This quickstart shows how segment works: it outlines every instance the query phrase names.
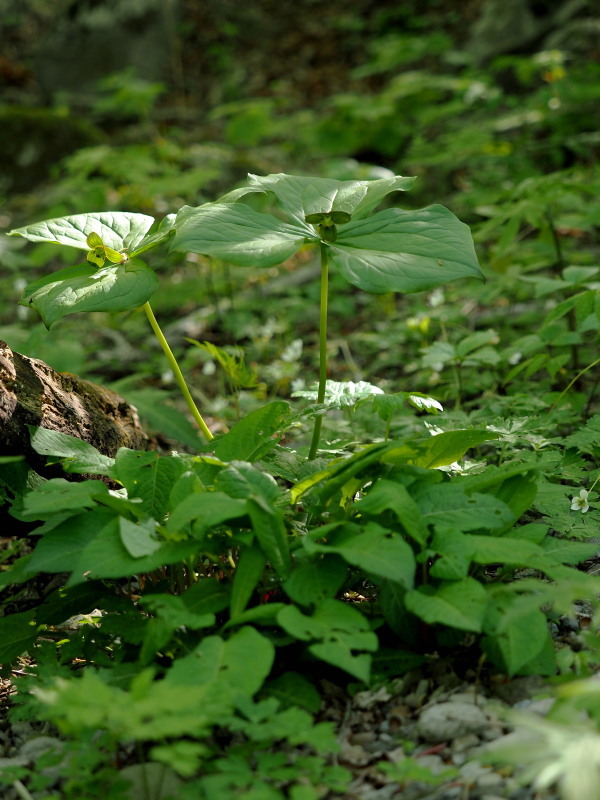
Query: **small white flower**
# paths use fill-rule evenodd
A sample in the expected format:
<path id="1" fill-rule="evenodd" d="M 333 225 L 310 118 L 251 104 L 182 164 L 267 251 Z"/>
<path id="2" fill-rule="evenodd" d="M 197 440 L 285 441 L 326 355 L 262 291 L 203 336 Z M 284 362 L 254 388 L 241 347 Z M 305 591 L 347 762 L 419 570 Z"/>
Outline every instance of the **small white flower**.
<path id="1" fill-rule="evenodd" d="M 572 499 L 571 510 L 575 511 L 580 510 L 583 514 L 589 510 L 589 506 L 588 499 L 589 493 L 586 489 L 581 489 L 578 496 L 573 496 Z"/>

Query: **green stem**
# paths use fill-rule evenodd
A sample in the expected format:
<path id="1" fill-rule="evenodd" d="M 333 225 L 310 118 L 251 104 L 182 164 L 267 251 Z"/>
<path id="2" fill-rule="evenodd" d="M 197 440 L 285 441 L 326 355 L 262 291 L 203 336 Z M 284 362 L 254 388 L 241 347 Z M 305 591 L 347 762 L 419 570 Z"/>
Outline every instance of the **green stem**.
<path id="1" fill-rule="evenodd" d="M 158 339 L 174 374 L 176 380 L 191 413 L 202 432 L 208 441 L 212 440 L 213 436 L 202 417 L 192 397 L 179 366 L 163 333 L 159 326 L 149 303 L 150 302 L 146 302 L 143 307 L 153 331 Z"/>
<path id="2" fill-rule="evenodd" d="M 320 338 L 319 383 L 317 401 L 320 404 L 324 403 L 325 397 L 327 374 L 327 324 L 328 302 L 328 255 L 326 243 L 320 242 L 321 270 L 320 293 Z M 308 457 L 310 461 L 315 458 L 319 443 L 322 424 L 322 415 L 318 415 L 315 419 L 313 434 Z"/>
<path id="3" fill-rule="evenodd" d="M 585 368 L 578 372 L 575 376 L 561 393 L 555 401 L 551 407 L 549 413 L 552 413 L 557 407 L 563 398 L 569 391 L 578 380 L 587 372 L 598 364 L 600 363 L 600 359 L 597 359 L 592 363 Z"/>

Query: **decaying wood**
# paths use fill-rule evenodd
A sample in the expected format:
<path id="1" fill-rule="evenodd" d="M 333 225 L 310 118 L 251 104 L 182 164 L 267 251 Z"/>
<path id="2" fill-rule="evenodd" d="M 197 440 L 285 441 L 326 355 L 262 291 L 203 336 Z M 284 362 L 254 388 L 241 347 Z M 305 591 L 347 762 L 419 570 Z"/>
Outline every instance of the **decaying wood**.
<path id="1" fill-rule="evenodd" d="M 35 457 L 30 446 L 28 425 L 38 426 L 75 436 L 89 443 L 105 455 L 114 456 L 120 446 L 141 450 L 150 449 L 151 441 L 140 425 L 137 410 L 115 392 L 72 375 L 59 373 L 40 360 L 26 357 L 14 351 L 4 342 L 0 340 L 0 455 L 22 455 Z"/>

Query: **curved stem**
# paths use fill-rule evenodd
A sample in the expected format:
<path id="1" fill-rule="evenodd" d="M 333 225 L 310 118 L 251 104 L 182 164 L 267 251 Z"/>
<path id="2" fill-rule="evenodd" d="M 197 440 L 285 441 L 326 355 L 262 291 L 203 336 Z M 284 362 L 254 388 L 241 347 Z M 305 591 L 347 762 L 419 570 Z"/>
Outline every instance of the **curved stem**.
<path id="1" fill-rule="evenodd" d="M 317 401 L 321 405 L 324 401 L 325 397 L 327 374 L 327 324 L 328 302 L 328 255 L 326 243 L 320 242 L 321 265 L 320 298 L 320 342 L 319 381 Z M 315 418 L 313 434 L 308 457 L 310 461 L 315 458 L 319 443 L 322 424 L 322 414 Z"/>
<path id="2" fill-rule="evenodd" d="M 577 373 L 573 379 L 569 383 L 566 387 L 560 394 L 551 407 L 549 413 L 552 413 L 557 407 L 560 402 L 578 380 L 587 372 L 598 364 L 600 363 L 600 359 L 598 359 Z"/>
<path id="3" fill-rule="evenodd" d="M 149 303 L 150 302 L 146 302 L 143 307 L 153 331 L 158 339 L 173 371 L 176 380 L 191 413 L 202 432 L 208 441 L 214 438 L 211 432 L 202 417 L 192 397 L 179 366 L 163 333 L 159 326 Z"/>

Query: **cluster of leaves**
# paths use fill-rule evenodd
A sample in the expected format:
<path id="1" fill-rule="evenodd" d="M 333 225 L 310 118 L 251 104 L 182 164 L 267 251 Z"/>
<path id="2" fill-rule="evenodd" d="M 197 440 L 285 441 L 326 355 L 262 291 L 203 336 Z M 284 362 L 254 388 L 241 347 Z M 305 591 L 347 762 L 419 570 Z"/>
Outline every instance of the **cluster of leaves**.
<path id="1" fill-rule="evenodd" d="M 423 66 L 423 58 L 452 56 L 450 39 L 436 35 L 383 38 L 354 78 L 383 81 L 376 95 L 344 91 L 320 109 L 283 114 L 264 97 L 215 110 L 226 143 L 193 145 L 182 137 L 84 148 L 63 162 L 62 176 L 45 195 L 44 215 L 61 218 L 17 231 L 37 245 L 30 260 L 16 246 L 5 261 L 15 274 L 61 261 L 61 243 L 85 251 L 87 262 L 25 281 L 23 306 L 35 308 L 52 331 L 5 329 L 15 346 L 74 372 L 87 368 L 119 377 L 112 360 L 136 370 L 124 391 L 156 425 L 192 452 L 167 455 L 121 450 L 109 459 L 79 441 L 33 429 L 32 447 L 79 481 L 40 478 L 14 459 L 0 464 L 2 495 L 16 522 L 34 530 L 30 548 L 0 576 L 8 614 L 0 620 L 0 660 L 8 664 L 27 650 L 34 666 L 20 684 L 16 715 L 50 720 L 70 744 L 60 755 L 63 796 L 132 796 L 129 786 L 155 782 L 160 797 L 313 798 L 344 790 L 350 776 L 326 760 L 335 747 L 331 726 L 313 721 L 319 706 L 319 675 L 371 684 L 417 666 L 434 650 L 469 651 L 507 675 L 585 672 L 598 660 L 593 622 L 578 653 L 553 642 L 547 620 L 571 613 L 573 601 L 594 597 L 594 578 L 571 567 L 593 555 L 600 514 L 594 489 L 600 455 L 600 436 L 591 380 L 600 315 L 596 259 L 589 243 L 600 216 L 598 175 L 587 155 L 598 143 L 588 113 L 600 86 L 593 68 L 572 63 L 560 51 L 499 60 L 487 70 Z M 202 380 L 200 365 L 223 369 L 243 419 L 204 449 L 184 417 L 157 405 L 156 361 L 127 346 L 115 313 L 127 311 L 134 340 L 142 341 L 134 311 L 152 297 L 160 311 L 191 314 L 209 298 L 211 326 L 248 353 L 207 343 L 187 349 L 184 363 Z M 580 774 L 580 763 L 565 743 L 584 706 L 592 718 L 581 739 L 586 744 L 598 728 L 593 685 L 580 684 L 581 699 L 562 701 L 531 752 L 542 786 Z M 303 265 L 309 247 L 327 249 L 331 274 L 330 310 L 337 327 L 329 346 L 334 381 L 312 386 L 308 373 L 317 298 L 314 284 L 293 289 L 294 272 L 277 264 Z M 418 200 L 446 197 L 471 221 L 490 281 L 483 287 L 436 290 L 408 301 L 386 293 L 430 290 L 456 278 L 480 274 L 468 231 L 446 208 L 372 211 L 389 192 L 406 191 L 414 180 L 346 157 L 367 152 L 380 163 L 420 173 Z M 288 159 L 310 152 L 322 180 L 276 175 L 258 177 L 216 202 L 176 211 L 208 187 L 224 188 L 236 176 L 238 147 L 246 149 L 246 163 L 271 163 L 278 146 Z M 87 358 L 78 341 L 87 335 L 67 314 L 104 311 Z M 305 461 L 305 421 L 322 418 L 325 443 L 316 459 Z M 139 255 L 164 242 L 172 245 L 162 282 Z M 62 587 L 35 604 L 25 602 L 23 588 L 56 575 Z M 3 779 L 46 791 L 52 778 L 17 767 Z M 204 381 L 215 415 L 232 421 L 210 382 Z M 143 209 L 146 213 L 76 213 L 93 207 Z M 276 315 L 278 291 L 286 291 L 286 320 Z M 275 398 L 275 390 L 300 397 L 300 407 Z M 146 370 L 154 388 L 130 389 Z M 442 412 L 431 425 L 415 413 Z M 516 83 L 514 94 L 502 89 L 509 74 Z M 148 230 L 168 210 L 157 233 Z"/>

